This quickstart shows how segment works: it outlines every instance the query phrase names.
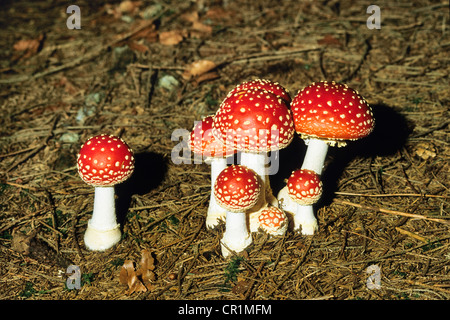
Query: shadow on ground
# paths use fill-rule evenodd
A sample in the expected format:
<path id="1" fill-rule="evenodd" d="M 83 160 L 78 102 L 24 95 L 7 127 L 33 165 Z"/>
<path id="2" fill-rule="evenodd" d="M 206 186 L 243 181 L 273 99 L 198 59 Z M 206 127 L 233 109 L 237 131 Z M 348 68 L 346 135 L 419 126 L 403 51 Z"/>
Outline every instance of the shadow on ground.
<path id="1" fill-rule="evenodd" d="M 375 127 L 373 132 L 366 138 L 356 141 L 352 141 L 348 142 L 346 147 L 329 147 L 326 161 L 327 165 L 322 175 L 322 179 L 324 186 L 324 192 L 322 197 L 316 206 L 321 207 L 330 204 L 337 188 L 337 182 L 348 165 L 352 160 L 358 157 L 371 158 L 378 156 L 387 156 L 392 155 L 401 150 L 412 130 L 403 116 L 387 105 L 378 104 L 376 105 L 371 105 L 375 120 Z M 285 180 L 290 176 L 291 172 L 301 167 L 306 150 L 304 143 L 297 135 L 291 144 L 286 148 L 280 151 L 280 167 L 278 173 L 270 177 L 271 185 L 275 195 L 285 186 Z"/>
<path id="2" fill-rule="evenodd" d="M 118 197 L 116 203 L 117 221 L 123 226 L 125 221 L 126 215 L 130 206 L 132 197 L 134 195 L 144 195 L 157 188 L 162 182 L 167 171 L 167 162 L 163 155 L 152 152 L 148 152 L 144 153 L 139 153 L 135 155 L 135 169 L 133 175 L 125 182 L 116 186 L 116 193 Z"/>

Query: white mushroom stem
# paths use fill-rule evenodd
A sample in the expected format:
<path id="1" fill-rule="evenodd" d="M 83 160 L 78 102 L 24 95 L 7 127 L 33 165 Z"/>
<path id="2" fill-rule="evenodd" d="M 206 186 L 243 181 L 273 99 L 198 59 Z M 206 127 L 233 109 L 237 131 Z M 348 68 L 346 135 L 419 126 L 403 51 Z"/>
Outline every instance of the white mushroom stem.
<path id="1" fill-rule="evenodd" d="M 88 226 L 84 236 L 84 241 L 87 248 L 96 251 L 103 251 L 110 248 L 120 241 L 121 235 L 120 226 L 116 220 L 114 190 L 114 186 L 110 186 L 106 187 L 95 187 L 94 207 L 92 217 L 88 222 Z"/>
<path id="2" fill-rule="evenodd" d="M 211 229 L 215 227 L 219 224 L 220 220 L 224 221 L 226 217 L 227 210 L 223 208 L 218 205 L 214 195 L 214 184 L 218 175 L 223 170 L 227 167 L 227 158 L 209 158 L 204 162 L 210 163 L 211 167 L 211 191 L 209 205 L 207 212 L 206 223 L 207 228 L 211 228 Z"/>
<path id="3" fill-rule="evenodd" d="M 273 195 L 268 175 L 267 163 L 268 161 L 268 156 L 266 152 L 257 153 L 247 152 L 241 152 L 240 157 L 240 164 L 245 166 L 251 169 L 260 176 L 262 183 L 264 186 L 265 192 L 261 196 L 260 203 L 261 205 L 256 207 L 255 209 L 260 210 L 262 204 L 263 205 L 267 202 L 274 206 L 278 207 L 278 201 Z"/>
<path id="4" fill-rule="evenodd" d="M 221 240 L 222 254 L 225 257 L 229 256 L 231 253 L 227 248 L 237 253 L 242 251 L 252 243 L 252 238 L 248 230 L 247 225 L 246 213 L 240 212 L 232 212 L 228 211 L 226 215 L 226 229 Z"/>
<path id="5" fill-rule="evenodd" d="M 294 224 L 294 231 L 301 231 L 302 234 L 307 235 L 313 235 L 318 229 L 318 223 L 314 214 L 313 205 L 302 205 L 294 201 L 289 195 L 288 187 L 286 186 L 281 189 L 277 197 L 279 204 L 279 208 L 289 213 L 293 216 Z M 304 160 L 301 169 L 305 169 L 314 171 L 320 176 L 322 172 L 329 145 L 326 141 L 323 140 L 310 138 L 311 139 L 305 139 L 305 143 L 307 148 Z"/>
<path id="6" fill-rule="evenodd" d="M 294 231 L 301 231 L 301 234 L 306 235 L 313 235 L 318 229 L 318 225 L 317 220 L 314 214 L 313 207 L 312 205 L 302 205 L 293 200 L 289 195 L 288 187 L 286 186 L 281 189 L 278 195 L 279 207 L 287 213 L 291 215 L 293 219 L 294 225 Z"/>
<path id="7" fill-rule="evenodd" d="M 304 141 L 307 146 L 307 148 L 304 160 L 301 169 L 306 169 L 311 170 L 315 172 L 319 175 L 321 175 L 323 168 L 328 149 L 328 142 L 319 139 L 315 139 L 311 138 Z"/>

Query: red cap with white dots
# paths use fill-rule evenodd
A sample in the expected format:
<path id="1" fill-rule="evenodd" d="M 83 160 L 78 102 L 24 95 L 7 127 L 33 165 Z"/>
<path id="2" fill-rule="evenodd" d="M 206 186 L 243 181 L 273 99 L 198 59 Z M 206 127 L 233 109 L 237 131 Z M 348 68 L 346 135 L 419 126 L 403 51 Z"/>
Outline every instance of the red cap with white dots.
<path id="1" fill-rule="evenodd" d="M 288 179 L 287 184 L 290 196 L 293 200 L 302 205 L 310 205 L 318 201 L 322 193 L 322 183 L 318 174 L 311 170 L 301 169 L 293 172 Z"/>
<path id="2" fill-rule="evenodd" d="M 214 194 L 219 205 L 224 208 L 232 212 L 244 212 L 255 206 L 258 201 L 262 187 L 258 175 L 253 170 L 241 165 L 231 165 L 222 171 L 216 179 L 214 187 Z"/>
<path id="3" fill-rule="evenodd" d="M 102 134 L 91 138 L 83 144 L 78 155 L 77 166 L 80 177 L 88 184 L 94 186 L 112 186 L 126 180 L 133 173 L 135 158 L 134 160 L 133 152 L 130 148 L 121 138 L 110 135 Z"/>
<path id="4" fill-rule="evenodd" d="M 256 89 L 265 90 L 283 99 L 288 105 L 291 101 L 291 98 L 289 94 L 289 91 L 282 86 L 278 82 L 274 82 L 266 79 L 256 79 L 244 82 L 238 85 L 232 90 L 228 94 L 227 96 L 230 96 L 237 92 L 242 91 L 249 89 Z"/>
<path id="5" fill-rule="evenodd" d="M 339 141 L 341 145 L 345 145 L 344 140 L 356 140 L 364 137 L 370 134 L 374 126 L 374 121 L 371 108 L 361 95 L 356 91 L 341 83 L 323 81 L 310 84 L 299 92 L 292 102 L 291 106 L 296 131 L 304 138 L 312 137 L 330 141 Z"/>
<path id="6" fill-rule="evenodd" d="M 287 231 L 288 220 L 286 214 L 280 209 L 276 207 L 270 206 L 260 212 L 258 219 L 260 228 L 266 232 L 272 235 L 282 235 Z"/>
<path id="7" fill-rule="evenodd" d="M 291 114 L 285 101 L 279 97 L 267 91 L 255 88 L 239 91 L 227 96 L 221 105 L 214 118 L 213 127 L 213 132 L 214 136 L 224 143 L 233 147 L 239 151 L 250 152 L 267 152 L 281 149 L 286 147 L 292 140 L 295 132 Z"/>

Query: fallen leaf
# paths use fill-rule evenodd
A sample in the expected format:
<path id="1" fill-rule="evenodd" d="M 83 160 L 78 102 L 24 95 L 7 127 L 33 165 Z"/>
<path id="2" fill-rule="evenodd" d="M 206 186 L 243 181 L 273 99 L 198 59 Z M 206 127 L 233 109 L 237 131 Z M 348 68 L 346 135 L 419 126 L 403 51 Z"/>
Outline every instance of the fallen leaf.
<path id="1" fill-rule="evenodd" d="M 125 0 L 120 3 L 118 7 L 119 11 L 123 13 L 133 14 L 137 12 L 139 8 L 142 2 L 140 1 L 133 1 Z"/>
<path id="2" fill-rule="evenodd" d="M 201 83 L 202 82 L 214 80 L 220 78 L 219 74 L 217 72 L 213 71 L 211 72 L 210 72 L 203 74 L 199 76 L 195 79 L 195 84 L 197 85 Z"/>
<path id="3" fill-rule="evenodd" d="M 321 39 L 317 40 L 318 45 L 319 44 L 330 45 L 334 45 L 341 46 L 341 42 L 337 39 L 335 38 L 331 35 L 327 34 Z"/>
<path id="4" fill-rule="evenodd" d="M 164 31 L 159 33 L 159 42 L 164 45 L 175 45 L 179 43 L 183 40 L 183 32 L 179 30 L 174 30 L 170 31 Z"/>
<path id="5" fill-rule="evenodd" d="M 211 71 L 218 66 L 213 61 L 207 60 L 199 60 L 192 63 L 187 67 L 182 75 L 183 79 L 188 80 L 192 78 L 192 77 L 196 77 L 202 75 Z"/>
<path id="6" fill-rule="evenodd" d="M 134 263 L 130 260 L 125 260 L 125 261 L 121 269 L 119 279 L 121 284 L 128 284 L 128 279 L 130 273 L 130 276 L 133 272 L 134 274 Z"/>
<path id="7" fill-rule="evenodd" d="M 196 21 L 192 23 L 192 29 L 190 33 L 191 36 L 198 36 L 196 37 L 208 36 L 212 34 L 212 27 L 208 25 L 203 24 L 202 22 Z"/>
<path id="8" fill-rule="evenodd" d="M 426 143 L 418 143 L 415 148 L 415 154 L 424 160 L 426 160 L 430 158 L 435 158 L 436 156 L 436 150 L 433 146 Z"/>
<path id="9" fill-rule="evenodd" d="M 127 41 L 126 43 L 129 48 L 134 51 L 140 52 L 142 53 L 149 52 L 150 50 L 146 45 L 139 43 L 135 41 Z"/>
<path id="10" fill-rule="evenodd" d="M 184 13 L 179 17 L 182 19 L 188 22 L 194 23 L 195 22 L 199 20 L 199 16 L 197 11 L 192 11 Z"/>
<path id="11" fill-rule="evenodd" d="M 36 234 L 36 232 L 34 232 L 30 235 L 26 235 L 19 232 L 13 231 L 13 236 L 12 240 L 11 247 L 13 250 L 22 254 L 27 255 L 30 253 L 31 240 L 33 239 Z"/>
<path id="12" fill-rule="evenodd" d="M 34 39 L 20 40 L 13 45 L 13 49 L 16 51 L 20 52 L 24 52 L 22 58 L 26 58 L 30 57 L 35 54 L 41 49 L 44 38 L 44 34 L 41 34 L 38 38 Z"/>
<path id="13" fill-rule="evenodd" d="M 245 293 L 246 293 L 251 286 L 251 282 L 245 280 L 241 280 L 237 282 L 235 286 L 233 286 L 232 291 L 234 294 L 239 295 L 243 298 Z"/>
<path id="14" fill-rule="evenodd" d="M 154 263 L 154 259 L 151 254 L 148 250 L 144 249 L 141 254 L 142 254 L 140 266 L 140 269 L 138 270 L 138 274 L 140 274 L 145 285 L 146 281 L 147 282 L 156 280 L 156 276 L 154 272 L 152 270 L 156 269 L 155 268 Z"/>
<path id="15" fill-rule="evenodd" d="M 136 270 L 134 261 L 129 260 L 125 260 L 120 272 L 119 279 L 120 283 L 128 286 L 128 291 L 127 289 L 126 294 L 131 294 L 135 292 L 145 292 L 148 290 L 154 289 L 150 282 L 156 280 L 156 274 L 151 270 L 155 270 L 154 259 L 151 254 L 148 250 L 143 250 L 141 253 L 140 269 Z"/>
<path id="16" fill-rule="evenodd" d="M 189 36 L 192 37 L 197 37 L 202 38 L 200 37 L 208 36 L 212 34 L 212 27 L 207 25 L 206 25 L 199 20 L 199 17 L 198 12 L 194 11 L 190 11 L 192 12 L 188 12 L 181 15 L 181 18 L 186 21 L 191 23 L 192 25 L 189 31 Z"/>

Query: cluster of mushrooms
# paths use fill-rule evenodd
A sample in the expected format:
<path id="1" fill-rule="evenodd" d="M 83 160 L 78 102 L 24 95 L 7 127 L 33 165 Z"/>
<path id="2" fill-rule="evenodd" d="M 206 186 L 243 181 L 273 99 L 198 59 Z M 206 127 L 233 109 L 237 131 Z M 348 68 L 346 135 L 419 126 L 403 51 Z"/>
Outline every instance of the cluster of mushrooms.
<path id="1" fill-rule="evenodd" d="M 286 89 L 276 82 L 257 79 L 240 84 L 228 93 L 215 115 L 208 116 L 196 123 L 190 134 L 189 145 L 195 156 L 199 156 L 211 166 L 211 194 L 206 220 L 207 229 L 214 229 L 221 221 L 225 221 L 225 231 L 221 240 L 221 247 L 223 256 L 241 252 L 252 243 L 252 232 L 262 231 L 272 235 L 284 235 L 291 220 L 294 231 L 306 235 L 311 235 L 319 229 L 312 205 L 320 199 L 322 192 L 321 174 L 329 145 L 345 146 L 347 140 L 357 140 L 370 134 L 374 126 L 373 114 L 368 104 L 358 92 L 341 83 L 323 81 L 310 84 L 304 88 L 292 99 Z M 113 136 L 101 135 L 90 139 L 81 148 L 77 163 L 80 175 L 85 182 L 95 186 L 95 195 L 93 216 L 89 221 L 84 240 L 87 247 L 92 250 L 105 250 L 120 241 L 120 230 L 115 218 L 114 203 L 114 185 L 123 181 L 131 175 L 134 167 L 134 158 L 131 150 L 122 139 Z M 270 186 L 268 168 L 269 154 L 287 147 L 293 140 L 296 132 L 307 145 L 305 157 L 299 169 L 292 172 L 286 184 L 275 197 Z M 240 164 L 232 164 L 237 152 Z"/>

